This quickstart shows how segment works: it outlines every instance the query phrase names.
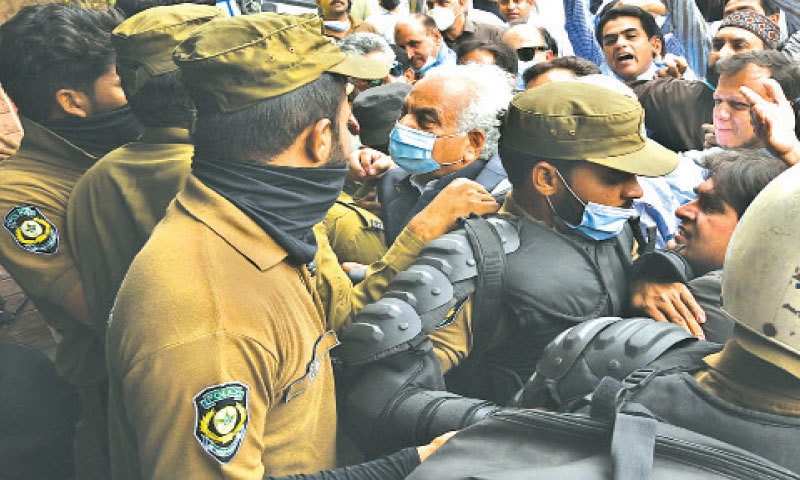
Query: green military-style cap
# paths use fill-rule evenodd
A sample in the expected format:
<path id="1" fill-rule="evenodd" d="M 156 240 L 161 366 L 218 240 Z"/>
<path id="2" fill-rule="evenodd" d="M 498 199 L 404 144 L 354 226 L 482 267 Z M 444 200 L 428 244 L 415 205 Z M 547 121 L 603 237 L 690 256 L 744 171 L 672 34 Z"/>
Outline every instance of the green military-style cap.
<path id="1" fill-rule="evenodd" d="M 183 83 L 190 92 L 199 111 L 214 112 L 233 112 L 253 105 L 263 100 L 292 91 L 319 78 L 325 71 L 361 79 L 379 79 L 388 75 L 388 67 L 384 62 L 342 52 L 322 32 L 322 19 L 313 14 L 295 15 L 262 13 L 253 15 L 214 20 L 201 27 L 176 48 L 173 57 L 181 70 Z"/>
<path id="2" fill-rule="evenodd" d="M 659 176 L 667 174 L 677 167 L 679 159 L 677 154 L 646 138 L 643 109 L 637 100 L 600 86 L 575 82 L 554 82 L 520 93 L 514 97 L 502 127 L 502 142 L 504 147 L 545 159 L 568 160 L 584 160 L 618 170 L 644 176 Z"/>
<path id="3" fill-rule="evenodd" d="M 189 4 L 155 7 L 140 12 L 121 23 L 112 33 L 112 42 L 117 53 L 117 72 L 121 79 L 128 96 L 133 96 L 150 78 L 179 69 L 172 59 L 172 53 L 175 47 L 189 36 L 199 25 L 224 15 L 217 7 Z"/>

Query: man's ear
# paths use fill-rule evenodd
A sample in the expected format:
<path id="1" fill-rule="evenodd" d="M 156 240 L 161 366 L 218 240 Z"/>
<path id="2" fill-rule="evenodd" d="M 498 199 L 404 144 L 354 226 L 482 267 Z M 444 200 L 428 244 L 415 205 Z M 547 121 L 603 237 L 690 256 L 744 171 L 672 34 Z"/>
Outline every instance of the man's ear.
<path id="1" fill-rule="evenodd" d="M 661 41 L 658 37 L 654 35 L 654 36 L 650 38 L 650 43 L 654 51 L 654 57 L 663 55 L 663 45 Z"/>
<path id="2" fill-rule="evenodd" d="M 552 50 L 548 50 L 545 52 L 546 60 L 547 61 L 553 60 L 556 56 L 553 52 Z"/>
<path id="3" fill-rule="evenodd" d="M 60 89 L 55 93 L 56 107 L 56 111 L 52 114 L 58 118 L 67 116 L 71 116 L 84 118 L 92 115 L 92 108 L 91 101 L 88 95 L 73 89 Z"/>
<path id="4" fill-rule="evenodd" d="M 557 181 L 558 175 L 555 167 L 547 162 L 538 162 L 533 168 L 531 174 L 532 186 L 541 196 L 551 196 L 555 194 L 558 188 L 557 185 Z"/>
<path id="5" fill-rule="evenodd" d="M 465 152 L 464 158 L 467 163 L 469 163 L 480 157 L 480 154 L 485 144 L 486 137 L 484 132 L 481 130 L 473 130 L 467 133 L 467 139 L 470 141 Z"/>
<path id="6" fill-rule="evenodd" d="M 443 42 L 443 38 L 442 35 L 439 30 L 434 29 L 431 33 L 432 36 L 435 44 L 440 47 Z"/>
<path id="7" fill-rule="evenodd" d="M 306 141 L 306 147 L 309 158 L 314 164 L 323 164 L 329 161 L 331 156 L 334 139 L 332 129 L 332 121 L 328 118 L 322 118 L 312 126 Z"/>

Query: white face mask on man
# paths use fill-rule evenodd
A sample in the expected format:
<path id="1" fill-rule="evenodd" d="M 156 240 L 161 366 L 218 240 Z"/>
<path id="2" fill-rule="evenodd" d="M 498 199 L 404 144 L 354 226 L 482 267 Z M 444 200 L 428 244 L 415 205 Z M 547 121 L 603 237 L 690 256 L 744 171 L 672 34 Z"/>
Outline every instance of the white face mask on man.
<path id="1" fill-rule="evenodd" d="M 456 15 L 451 9 L 446 7 L 436 6 L 430 11 L 430 15 L 434 20 L 437 27 L 440 31 L 445 31 L 451 28 L 455 21 Z"/>

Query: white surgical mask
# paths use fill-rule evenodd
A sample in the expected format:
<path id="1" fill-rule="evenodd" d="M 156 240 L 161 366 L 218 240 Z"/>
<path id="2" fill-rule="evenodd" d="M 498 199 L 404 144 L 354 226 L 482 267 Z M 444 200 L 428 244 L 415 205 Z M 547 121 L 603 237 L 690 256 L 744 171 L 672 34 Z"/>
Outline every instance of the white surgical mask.
<path id="1" fill-rule="evenodd" d="M 441 31 L 445 31 L 452 27 L 455 21 L 456 16 L 454 12 L 450 9 L 445 7 L 436 6 L 431 10 L 430 15 L 434 20 L 438 29 Z"/>

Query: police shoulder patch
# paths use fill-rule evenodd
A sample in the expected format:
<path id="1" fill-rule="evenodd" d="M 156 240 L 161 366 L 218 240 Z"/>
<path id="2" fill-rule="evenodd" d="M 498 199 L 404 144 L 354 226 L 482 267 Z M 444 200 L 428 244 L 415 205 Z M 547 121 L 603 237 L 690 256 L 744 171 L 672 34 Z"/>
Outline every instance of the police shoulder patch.
<path id="1" fill-rule="evenodd" d="M 249 417 L 248 402 L 248 386 L 238 382 L 231 382 L 207 387 L 194 397 L 194 402 L 196 414 L 195 436 L 203 450 L 220 463 L 228 463 L 235 457 L 244 439 Z"/>
<path id="2" fill-rule="evenodd" d="M 52 254 L 57 252 L 59 241 L 58 228 L 34 205 L 22 205 L 11 208 L 4 216 L 3 225 L 7 231 L 11 234 L 18 246 L 30 252 L 40 254 Z"/>

